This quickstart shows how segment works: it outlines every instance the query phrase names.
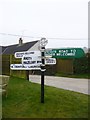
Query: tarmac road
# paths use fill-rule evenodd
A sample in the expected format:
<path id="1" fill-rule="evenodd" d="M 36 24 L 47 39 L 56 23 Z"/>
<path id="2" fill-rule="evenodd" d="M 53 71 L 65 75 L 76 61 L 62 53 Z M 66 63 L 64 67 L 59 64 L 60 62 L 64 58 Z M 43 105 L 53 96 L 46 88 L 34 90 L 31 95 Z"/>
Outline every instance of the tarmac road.
<path id="1" fill-rule="evenodd" d="M 64 89 L 78 92 L 85 94 L 90 94 L 89 90 L 88 89 L 88 81 L 90 80 L 86 79 L 72 78 L 61 77 L 49 76 L 45 76 L 45 85 L 51 86 Z M 41 83 L 41 76 L 37 75 L 29 75 L 29 81 L 36 83 L 42 84 Z"/>

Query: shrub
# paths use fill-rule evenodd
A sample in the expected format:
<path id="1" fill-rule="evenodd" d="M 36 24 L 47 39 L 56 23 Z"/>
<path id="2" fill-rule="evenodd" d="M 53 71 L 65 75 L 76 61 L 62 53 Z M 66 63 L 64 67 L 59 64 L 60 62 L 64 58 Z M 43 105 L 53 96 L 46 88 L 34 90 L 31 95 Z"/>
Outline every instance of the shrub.
<path id="1" fill-rule="evenodd" d="M 74 69 L 74 73 L 78 73 L 76 74 L 81 73 L 88 73 L 88 57 L 82 57 L 84 58 L 74 59 L 73 67 Z"/>

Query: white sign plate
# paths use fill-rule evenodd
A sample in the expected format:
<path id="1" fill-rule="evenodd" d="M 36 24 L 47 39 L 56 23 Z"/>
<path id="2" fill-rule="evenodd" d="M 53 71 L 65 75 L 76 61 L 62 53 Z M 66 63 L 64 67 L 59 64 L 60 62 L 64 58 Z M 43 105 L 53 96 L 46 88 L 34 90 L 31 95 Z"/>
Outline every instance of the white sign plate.
<path id="1" fill-rule="evenodd" d="M 52 65 L 56 64 L 56 59 L 54 58 L 46 58 L 45 61 L 45 65 Z"/>
<path id="2" fill-rule="evenodd" d="M 22 60 L 22 64 L 31 65 L 31 64 L 34 65 L 41 65 L 42 64 L 41 59 L 41 57 L 37 57 L 36 55 L 36 57 L 28 56 L 23 56 Z M 45 65 L 52 65 L 56 64 L 56 59 L 54 58 L 45 58 Z"/>
<path id="3" fill-rule="evenodd" d="M 29 65 L 17 64 L 11 64 L 10 67 L 10 69 L 15 70 L 41 70 L 40 66 L 38 65 Z"/>
<path id="4" fill-rule="evenodd" d="M 39 51 L 26 51 L 22 52 L 17 52 L 14 54 L 15 58 L 21 58 L 25 55 L 32 56 L 41 56 L 41 52 Z"/>
<path id="5" fill-rule="evenodd" d="M 40 65 L 41 63 L 41 56 L 36 56 L 24 55 L 22 58 L 22 64 L 25 64 L 32 65 L 30 64 L 35 65 Z"/>

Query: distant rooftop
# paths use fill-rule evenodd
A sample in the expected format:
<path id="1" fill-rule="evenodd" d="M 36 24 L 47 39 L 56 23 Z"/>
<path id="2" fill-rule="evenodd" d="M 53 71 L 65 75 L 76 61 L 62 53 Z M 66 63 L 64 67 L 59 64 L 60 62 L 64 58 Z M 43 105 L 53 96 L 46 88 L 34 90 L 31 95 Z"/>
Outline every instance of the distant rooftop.
<path id="1" fill-rule="evenodd" d="M 16 52 L 26 51 L 30 49 L 33 45 L 37 43 L 39 41 L 34 41 L 30 42 L 24 43 L 22 45 L 16 44 L 8 46 L 0 46 L 0 54 L 14 54 Z"/>

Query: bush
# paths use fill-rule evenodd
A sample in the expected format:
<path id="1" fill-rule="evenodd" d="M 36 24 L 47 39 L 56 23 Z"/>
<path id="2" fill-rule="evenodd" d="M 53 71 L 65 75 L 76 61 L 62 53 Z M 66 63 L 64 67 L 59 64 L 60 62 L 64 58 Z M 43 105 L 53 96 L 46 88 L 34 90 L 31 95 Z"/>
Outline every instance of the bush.
<path id="1" fill-rule="evenodd" d="M 74 59 L 74 67 L 73 65 L 74 69 L 74 73 L 78 74 L 79 73 L 88 73 L 88 57 L 82 57 L 84 58 Z"/>

